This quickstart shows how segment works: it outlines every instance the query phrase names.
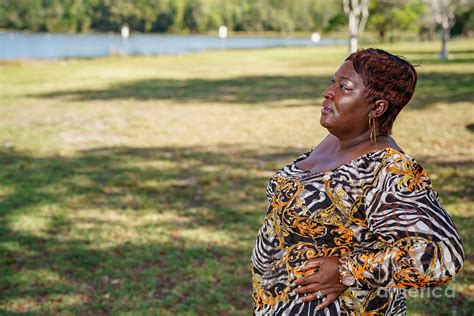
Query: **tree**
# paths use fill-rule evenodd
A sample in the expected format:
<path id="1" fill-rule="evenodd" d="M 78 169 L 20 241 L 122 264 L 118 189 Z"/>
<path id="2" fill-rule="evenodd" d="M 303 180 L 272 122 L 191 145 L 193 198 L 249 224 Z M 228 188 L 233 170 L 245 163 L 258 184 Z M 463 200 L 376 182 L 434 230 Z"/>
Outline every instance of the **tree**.
<path id="1" fill-rule="evenodd" d="M 118 32 L 124 24 L 128 25 L 133 32 L 174 32 L 178 33 L 215 31 L 221 25 L 227 26 L 229 30 L 235 31 L 314 32 L 336 27 L 347 19 L 342 11 L 341 1 L 314 0 L 156 0 L 0 0 L 0 28 L 22 30 L 56 32 L 86 32 L 91 30 L 101 32 Z"/>
<path id="2" fill-rule="evenodd" d="M 417 0 L 399 0 L 395 1 L 381 0 L 371 0 L 369 7 L 369 18 L 367 23 L 367 27 L 377 32 L 381 41 L 383 42 L 388 31 L 395 29 L 401 31 L 409 31 L 418 32 L 420 28 L 420 21 L 426 7 L 426 4 Z"/>
<path id="3" fill-rule="evenodd" d="M 356 51 L 358 46 L 358 36 L 363 33 L 368 16 L 368 8 L 369 0 L 344 0 L 343 5 L 344 11 L 348 17 L 349 21 L 349 52 L 351 53 Z"/>
<path id="4" fill-rule="evenodd" d="M 474 5 L 465 7 L 463 10 L 456 10 L 455 15 L 455 22 L 450 32 L 450 36 L 457 35 L 469 36 L 469 34 L 474 32 Z"/>
<path id="5" fill-rule="evenodd" d="M 2 28 L 23 30 L 42 31 L 44 27 L 43 18 L 43 7 L 41 3 L 37 1 L 24 1 L 4 0 L 0 6 L 0 27 Z"/>
<path id="6" fill-rule="evenodd" d="M 378 35 L 381 42 L 385 41 L 385 36 L 388 30 L 393 27 L 393 19 L 392 13 L 393 7 L 393 3 L 382 3 L 378 0 L 371 0 L 369 7 L 370 18 L 368 20 L 368 27 L 377 32 Z"/>
<path id="7" fill-rule="evenodd" d="M 450 36 L 450 31 L 455 21 L 454 9 L 454 5 L 453 1 L 449 0 L 430 0 L 430 5 L 432 12 L 432 16 L 436 23 L 440 25 L 442 29 L 441 42 L 441 50 L 439 54 L 439 59 L 448 59 L 449 57 L 447 46 Z"/>

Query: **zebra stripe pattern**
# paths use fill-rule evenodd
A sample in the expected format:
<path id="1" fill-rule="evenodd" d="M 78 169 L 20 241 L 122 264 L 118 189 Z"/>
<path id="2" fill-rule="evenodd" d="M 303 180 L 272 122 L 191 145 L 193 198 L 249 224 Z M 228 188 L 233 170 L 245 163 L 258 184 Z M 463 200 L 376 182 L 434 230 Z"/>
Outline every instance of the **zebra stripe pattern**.
<path id="1" fill-rule="evenodd" d="M 297 167 L 296 163 L 308 157 L 310 150 L 277 172 L 270 180 L 267 187 L 268 207 L 266 215 L 258 232 L 251 259 L 252 265 L 254 315 L 345 315 L 369 313 L 376 315 L 395 315 L 406 314 L 405 289 L 435 286 L 449 281 L 463 266 L 464 253 L 459 234 L 453 222 L 440 203 L 438 195 L 432 188 L 429 177 L 418 162 L 406 154 L 391 148 L 371 152 L 335 169 L 322 173 L 314 173 Z M 356 278 L 356 285 L 351 287 L 324 310 L 315 310 L 320 300 L 298 304 L 298 295 L 292 296 L 290 285 L 300 272 L 296 268 L 307 261 L 319 256 L 348 256 L 349 269 Z"/>

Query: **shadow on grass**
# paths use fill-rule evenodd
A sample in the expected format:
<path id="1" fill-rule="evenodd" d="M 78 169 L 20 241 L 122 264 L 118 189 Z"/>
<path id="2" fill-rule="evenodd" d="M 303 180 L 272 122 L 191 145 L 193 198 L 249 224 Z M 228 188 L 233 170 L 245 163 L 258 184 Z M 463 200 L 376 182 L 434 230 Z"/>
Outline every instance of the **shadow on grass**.
<path id="1" fill-rule="evenodd" d="M 226 221 L 231 216 L 242 220 L 231 205 L 237 201 L 225 199 L 225 205 L 218 196 L 227 195 L 231 189 L 241 193 L 251 186 L 261 187 L 266 185 L 266 178 L 255 174 L 267 163 L 271 165 L 275 159 L 289 159 L 301 151 L 294 148 L 267 148 L 265 153 L 260 153 L 253 150 L 239 150 L 230 146 L 221 146 L 218 151 L 208 150 L 203 147 L 119 148 L 106 148 L 83 151 L 73 158 L 55 157 L 39 158 L 16 152 L 0 152 L 2 185 L 13 191 L 3 199 L 0 211 L 19 210 L 44 204 L 68 202 L 67 206 L 73 209 L 81 209 L 148 210 L 163 211 L 170 208 L 179 209 L 187 209 L 191 207 L 210 206 L 215 210 L 224 212 Z M 222 220 L 217 216 L 216 221 Z"/>
<path id="2" fill-rule="evenodd" d="M 177 314 L 197 313 L 201 315 L 210 314 L 225 314 L 229 310 L 250 312 L 250 289 L 248 269 L 249 254 L 247 249 L 232 247 L 220 247 L 205 245 L 190 241 L 181 247 L 171 244 L 126 244 L 104 250 L 95 250 L 88 246 L 70 242 L 66 243 L 52 237 L 46 241 L 40 239 L 33 241 L 36 249 L 40 248 L 37 244 L 43 242 L 47 244 L 42 253 L 32 256 L 7 253 L 8 257 L 16 256 L 21 258 L 21 262 L 17 261 L 14 266 L 8 267 L 2 281 L 2 301 L 20 299 L 31 300 L 24 311 L 30 311 L 40 315 L 62 314 L 89 315 L 109 315 L 115 312 L 146 312 L 151 315 L 164 313 Z M 61 281 L 34 281 L 31 287 L 18 286 L 21 282 L 21 273 L 46 270 L 59 277 Z M 80 302 L 67 303 L 68 297 L 78 297 Z M 2 315 L 9 310 L 0 310 Z M 15 311 L 22 311 L 18 306 Z"/>
<path id="3" fill-rule="evenodd" d="M 416 51 L 412 51 L 410 50 L 405 53 L 408 55 L 424 55 L 437 57 L 438 56 L 440 51 L 438 50 L 430 50 Z M 450 54 L 455 56 L 459 54 L 474 54 L 474 50 L 466 49 L 468 50 L 452 50 L 451 49 Z"/>
<path id="4" fill-rule="evenodd" d="M 455 102 L 474 102 L 474 88 L 472 84 L 474 77 L 474 73 L 467 74 L 445 73 L 421 73 L 419 76 L 415 95 L 408 108 L 425 108 L 438 103 L 444 102 L 448 103 Z"/>
<path id="5" fill-rule="evenodd" d="M 204 79 L 174 80 L 170 79 L 157 79 L 118 83 L 111 86 L 107 89 L 99 90 L 76 90 L 58 91 L 44 94 L 32 95 L 33 97 L 52 98 L 62 98 L 66 100 L 82 101 L 105 100 L 170 100 L 185 104 L 190 103 L 194 104 L 202 102 L 215 102 L 223 104 L 248 104 L 252 105 L 285 100 L 289 100 L 301 104 L 315 104 L 329 84 L 329 77 L 317 76 L 254 76 L 229 79 L 210 80 Z M 474 89 L 472 85 L 474 74 L 442 73 L 421 73 L 417 90 L 411 108 L 422 108 L 427 107 L 437 102 L 473 101 Z"/>
<path id="6" fill-rule="evenodd" d="M 436 174 L 436 178 L 432 180 L 434 181 L 436 191 L 438 187 L 443 198 L 444 203 L 454 203 L 458 201 L 465 201 L 466 203 L 470 203 L 474 202 L 474 161 L 472 160 L 445 162 L 437 162 L 432 159 L 428 159 L 429 163 L 426 163 L 428 174 Z"/>
<path id="7" fill-rule="evenodd" d="M 408 311 L 407 315 L 415 314 L 428 315 L 473 315 L 474 311 L 474 305 L 470 303 L 470 298 L 466 295 L 459 291 L 457 291 L 448 283 L 440 287 L 420 289 L 416 290 L 412 289 L 407 291 L 407 303 Z"/>
<path id="8" fill-rule="evenodd" d="M 453 57 L 450 58 L 452 59 L 445 60 L 441 60 L 437 58 L 424 58 L 420 59 L 420 64 L 421 68 L 424 64 L 428 64 L 433 65 L 431 64 L 440 65 L 461 64 L 470 64 L 474 63 L 474 58 Z"/>
<path id="9" fill-rule="evenodd" d="M 249 247 L 241 246 L 253 239 L 266 207 L 265 188 L 276 158 L 280 162 L 294 158 L 301 150 L 293 148 L 268 148 L 263 152 L 222 146 L 218 152 L 204 148 L 105 148 L 81 152 L 76 157 L 37 157 L 14 151 L 0 152 L 1 216 L 0 229 L 2 273 L 0 290 L 2 301 L 25 300 L 10 311 L 32 311 L 42 314 L 69 312 L 84 314 L 109 314 L 114 311 L 138 310 L 176 313 L 227 314 L 230 310 L 244 315 L 250 312 Z M 238 239 L 232 244 L 220 245 L 215 242 L 204 242 L 179 234 L 186 229 L 199 229 L 203 231 L 218 231 L 227 236 Z M 47 225 L 35 232 L 22 228 L 17 221 L 22 215 L 30 220 L 47 219 Z M 162 241 L 144 242 L 121 235 L 127 232 L 136 233 L 145 239 L 148 234 L 163 235 Z M 176 214 L 177 220 L 133 223 L 142 217 L 166 215 Z M 125 217 L 123 222 L 102 216 L 102 212 Z M 66 303 L 76 297 L 81 303 Z M 100 240 L 107 242 L 108 246 L 102 245 Z"/>
<path id="10" fill-rule="evenodd" d="M 104 148 L 80 152 L 74 157 L 37 157 L 21 152 L 0 152 L 1 216 L 0 226 L 2 274 L 0 290 L 2 301 L 17 302 L 10 310 L 0 310 L 1 313 L 27 311 L 45 315 L 65 313 L 103 315 L 120 312 L 175 314 L 247 314 L 251 312 L 250 299 L 249 260 L 252 242 L 266 209 L 265 186 L 273 171 L 296 158 L 304 150 L 296 148 L 268 147 L 257 150 L 231 146 L 222 146 L 217 149 L 202 147 Z M 453 200 L 473 200 L 472 191 L 464 185 L 472 180 L 462 171 L 473 167 L 473 162 L 440 164 L 434 166 L 445 170 L 435 184 L 443 196 L 452 194 L 451 188 L 462 193 Z M 19 226 L 17 221 L 22 215 L 32 219 L 47 218 L 47 224 L 37 231 Z M 466 236 L 470 228 L 469 218 L 453 217 Z M 219 232 L 233 242 L 210 240 L 205 232 Z M 146 218 L 165 218 L 172 213 L 173 219 L 147 222 Z M 201 235 L 186 235 L 181 232 L 194 229 Z"/>
<path id="11" fill-rule="evenodd" d="M 209 79 L 190 79 L 186 80 L 164 79 L 141 80 L 132 82 L 121 82 L 103 90 L 83 90 L 61 91 L 44 94 L 34 95 L 36 97 L 55 98 L 59 97 L 74 100 L 84 101 L 97 100 L 126 99 L 149 100 L 175 100 L 183 103 L 210 102 L 231 103 L 243 103 L 252 104 L 290 99 L 312 99 L 319 98 L 330 82 L 331 77 L 293 76 L 253 76 L 251 77 L 241 77 L 215 80 Z"/>
<path id="12" fill-rule="evenodd" d="M 449 51 L 450 59 L 446 60 L 439 59 L 439 51 L 429 50 L 425 51 L 410 51 L 402 52 L 396 51 L 395 54 L 400 55 L 406 58 L 408 55 L 410 62 L 416 65 L 420 65 L 421 69 L 425 65 L 434 65 L 432 64 L 441 65 L 458 64 L 462 63 L 471 64 L 474 62 L 474 50 L 453 50 Z M 466 55 L 471 55 L 471 57 L 466 57 Z"/>

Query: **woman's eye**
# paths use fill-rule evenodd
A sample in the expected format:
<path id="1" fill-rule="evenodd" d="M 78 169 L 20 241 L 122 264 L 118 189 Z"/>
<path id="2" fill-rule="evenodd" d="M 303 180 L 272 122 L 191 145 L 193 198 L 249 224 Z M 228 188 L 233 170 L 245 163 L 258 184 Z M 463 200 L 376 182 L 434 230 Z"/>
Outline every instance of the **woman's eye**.
<path id="1" fill-rule="evenodd" d="M 349 88 L 345 85 L 343 84 L 339 84 L 339 88 L 343 90 L 349 90 Z M 336 80 L 334 79 L 330 79 L 331 84 L 335 84 L 336 82 Z"/>

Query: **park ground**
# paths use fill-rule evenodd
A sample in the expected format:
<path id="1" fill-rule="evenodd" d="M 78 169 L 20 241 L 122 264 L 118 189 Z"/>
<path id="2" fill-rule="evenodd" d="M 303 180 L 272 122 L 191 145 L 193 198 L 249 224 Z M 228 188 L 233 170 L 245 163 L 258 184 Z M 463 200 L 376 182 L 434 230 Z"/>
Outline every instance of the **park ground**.
<path id="1" fill-rule="evenodd" d="M 0 314 L 5 315 L 110 315 L 247 315 L 251 314 L 250 255 L 256 233 L 267 207 L 265 187 L 273 172 L 319 142 L 326 132 L 319 124 L 321 94 L 346 54 L 346 47 L 310 47 L 252 50 L 217 51 L 175 56 L 143 57 L 111 57 L 83 60 L 3 62 L 0 67 Z M 474 40 L 453 40 L 449 45 L 453 59 L 440 62 L 437 58 L 439 43 L 398 43 L 378 46 L 402 55 L 418 66 L 419 84 L 413 101 L 401 114 L 394 126 L 394 135 L 400 146 L 423 164 L 448 211 L 461 233 L 466 252 L 466 262 L 462 272 L 435 297 L 425 292 L 409 293 L 409 315 L 474 314 L 473 220 L 474 138 Z"/>

